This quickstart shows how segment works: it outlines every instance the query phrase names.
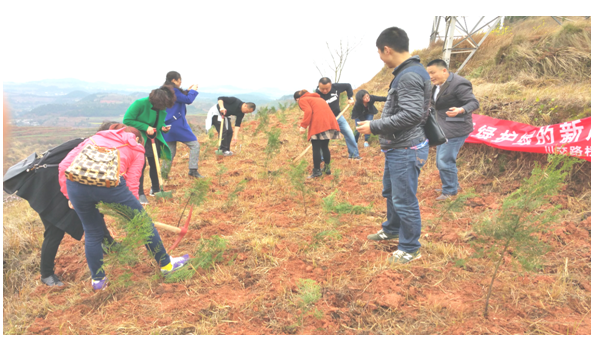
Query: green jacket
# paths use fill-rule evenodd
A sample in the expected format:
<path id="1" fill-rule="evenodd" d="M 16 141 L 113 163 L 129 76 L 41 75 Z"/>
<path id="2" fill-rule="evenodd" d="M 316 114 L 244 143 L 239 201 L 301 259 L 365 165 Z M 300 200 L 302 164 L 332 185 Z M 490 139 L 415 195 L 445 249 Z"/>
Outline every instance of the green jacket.
<path id="1" fill-rule="evenodd" d="M 146 132 L 148 128 L 153 126 L 156 120 L 157 112 L 153 109 L 148 97 L 140 99 L 133 102 L 124 115 L 123 122 L 126 125 L 134 127 L 140 131 L 144 139 L 144 143 L 149 142 Z M 163 137 L 161 128 L 165 126 L 165 119 L 167 114 L 166 110 L 159 110 L 159 120 L 156 127 L 157 131 L 157 138 L 164 146 L 164 151 L 161 156 L 171 160 L 171 152 L 166 142 Z"/>

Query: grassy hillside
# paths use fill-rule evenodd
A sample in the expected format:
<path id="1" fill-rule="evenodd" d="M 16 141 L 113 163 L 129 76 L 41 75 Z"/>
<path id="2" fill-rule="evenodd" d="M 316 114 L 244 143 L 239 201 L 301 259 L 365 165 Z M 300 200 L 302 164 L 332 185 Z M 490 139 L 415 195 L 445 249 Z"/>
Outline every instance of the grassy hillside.
<path id="1" fill-rule="evenodd" d="M 476 228 L 502 207 L 503 200 L 528 177 L 535 162 L 545 162 L 545 155 L 507 152 L 479 145 L 466 144 L 460 153 L 459 172 L 462 194 L 457 204 L 435 202 L 440 181 L 432 150 L 419 178 L 418 196 L 423 223 L 421 259 L 404 266 L 389 266 L 385 260 L 398 244 L 368 242 L 366 235 L 378 231 L 386 213 L 382 189 L 383 157 L 376 141 L 361 150 L 362 161 L 349 161 L 344 140 L 331 141 L 333 175 L 305 183 L 308 193 L 302 196 L 291 183 L 291 162 L 308 144 L 296 130 L 302 112 L 293 105 L 268 115 L 269 123 L 259 125 L 265 118 L 244 123 L 234 156 L 218 162 L 214 155 L 216 137 L 205 134 L 199 136 L 201 147 L 200 172 L 211 179 L 205 203 L 194 210 L 190 230 L 173 255 L 188 254 L 206 259 L 213 264 L 195 268 L 195 276 L 186 280 L 168 284 L 143 248 L 138 248 L 139 264 L 106 267 L 112 281 L 131 273 L 131 285 L 111 285 L 101 293 L 92 291 L 82 243 L 65 236 L 55 266 L 67 286 L 49 289 L 39 282 L 38 264 L 43 227 L 37 215 L 21 199 L 4 203 L 3 230 L 3 321 L 5 334 L 444 334 L 591 334 L 591 271 L 590 162 L 579 162 L 566 181 L 567 185 L 542 210 L 558 204 L 562 212 L 558 220 L 545 225 L 550 232 L 536 234 L 551 249 L 531 271 L 522 268 L 519 256 L 506 256 L 493 289 L 489 319 L 481 315 L 494 264 L 488 238 L 478 234 Z M 542 123 L 525 102 L 546 95 L 563 105 L 550 114 L 550 119 L 560 119 L 573 100 L 579 100 L 580 91 L 560 92 L 569 85 L 589 93 L 579 113 L 590 109 L 590 87 L 585 79 L 566 81 L 544 74 L 533 77 L 542 85 L 515 82 L 522 94 L 504 91 L 514 81 L 491 77 L 497 70 L 484 67 L 481 76 L 472 78 L 483 114 L 530 119 L 528 123 Z M 147 211 L 154 220 L 176 225 L 193 181 L 187 176 L 188 150 L 181 145 L 165 190 L 175 190 L 173 200 L 158 203 L 151 197 Z M 385 94 L 390 80 L 390 69 L 384 69 L 362 87 L 374 94 Z M 542 19 L 534 18 L 516 24 L 492 39 L 509 39 L 512 50 L 513 33 L 540 26 Z M 532 30 L 538 34 L 525 38 L 535 45 L 566 28 L 557 26 Z M 268 157 L 266 150 L 270 131 L 280 130 L 279 151 Z M 107 225 L 117 239 L 124 235 L 110 218 Z M 177 236 L 160 230 L 166 248 Z M 483 52 L 495 57 L 503 44 L 494 44 Z M 438 45 L 417 53 L 423 55 L 438 54 Z M 470 63 L 466 71 L 473 74 L 480 65 Z M 311 153 L 306 154 L 307 171 L 311 171 Z M 580 23 L 590 39 L 590 27 Z M 491 66 L 503 69 L 505 61 Z M 503 109 L 492 108 L 498 102 Z"/>

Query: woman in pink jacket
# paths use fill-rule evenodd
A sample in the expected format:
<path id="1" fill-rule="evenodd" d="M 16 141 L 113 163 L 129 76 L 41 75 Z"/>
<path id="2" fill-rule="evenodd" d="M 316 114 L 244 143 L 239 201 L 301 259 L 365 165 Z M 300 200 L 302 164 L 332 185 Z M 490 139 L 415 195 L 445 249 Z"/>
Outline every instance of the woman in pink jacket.
<path id="1" fill-rule="evenodd" d="M 71 151 L 59 165 L 59 176 L 61 192 L 69 199 L 69 204 L 75 211 L 81 220 L 85 235 L 85 252 L 87 261 L 92 277 L 92 285 L 95 290 L 102 290 L 108 282 L 103 266 L 103 251 L 101 245 L 105 223 L 103 216 L 96 207 L 98 202 L 117 203 L 129 207 L 140 212 L 144 210 L 138 199 L 139 180 L 144 163 L 144 148 L 141 134 L 135 127 L 128 127 L 122 124 L 111 125 L 110 130 L 101 131 L 83 142 Z M 98 146 L 113 148 L 118 147 L 120 158 L 120 184 L 116 187 L 109 188 L 83 184 L 68 180 L 65 174 L 66 170 L 85 145 L 94 141 Z M 159 264 L 163 273 L 168 273 L 177 269 L 184 265 L 189 258 L 187 254 L 181 257 L 171 258 L 166 252 L 158 232 L 153 223 L 153 235 L 146 247 L 152 253 Z"/>

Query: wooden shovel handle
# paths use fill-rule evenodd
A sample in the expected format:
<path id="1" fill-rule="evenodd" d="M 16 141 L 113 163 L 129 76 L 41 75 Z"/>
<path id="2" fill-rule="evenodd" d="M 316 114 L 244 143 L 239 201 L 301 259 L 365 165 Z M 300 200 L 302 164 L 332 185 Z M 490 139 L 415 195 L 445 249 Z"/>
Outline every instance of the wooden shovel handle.
<path id="1" fill-rule="evenodd" d="M 160 229 L 161 229 L 177 233 L 178 235 L 182 230 L 183 229 L 176 227 L 158 222 L 153 222 L 155 226 L 156 227 Z"/>

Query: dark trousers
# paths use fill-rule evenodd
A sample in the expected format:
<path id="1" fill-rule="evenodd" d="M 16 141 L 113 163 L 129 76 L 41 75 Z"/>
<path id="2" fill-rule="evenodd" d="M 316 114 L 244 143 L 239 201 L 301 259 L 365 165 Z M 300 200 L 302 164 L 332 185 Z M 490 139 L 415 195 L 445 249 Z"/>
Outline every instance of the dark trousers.
<path id="1" fill-rule="evenodd" d="M 149 138 L 145 144 L 145 154 L 146 156 L 140 179 L 139 186 L 139 195 L 144 195 L 144 173 L 148 159 L 149 169 L 149 176 L 151 180 L 151 187 L 153 192 L 160 192 L 160 187 L 158 179 L 158 171 L 157 173 L 155 158 L 156 158 L 160 158 L 162 143 L 158 140 L 156 140 L 157 157 L 153 155 L 152 147 L 152 143 Z"/>
<path id="2" fill-rule="evenodd" d="M 62 230 L 52 225 L 47 224 L 42 217 L 42 221 L 45 226 L 44 238 L 43 243 L 41 249 L 41 256 L 40 269 L 41 277 L 44 278 L 48 277 L 54 274 L 54 266 L 55 258 L 57 254 L 58 248 L 64 236 L 65 232 Z"/>
<path id="3" fill-rule="evenodd" d="M 44 238 L 41 249 L 40 273 L 42 278 L 48 277 L 54 274 L 55 263 L 55 259 L 60 244 L 63 239 L 65 232 L 52 224 L 42 217 L 40 217 L 45 227 Z M 103 237 L 110 245 L 114 240 L 105 226 L 103 230 Z"/>
<path id="4" fill-rule="evenodd" d="M 115 203 L 123 205 L 140 212 L 144 211 L 143 207 L 130 191 L 127 186 L 125 179 L 121 176 L 120 183 L 117 187 L 110 188 L 86 185 L 68 180 L 66 182 L 68 194 L 77 214 L 81 220 L 85 233 L 85 253 L 88 264 L 93 280 L 99 280 L 105 277 L 105 272 L 103 268 L 103 251 L 101 245 L 105 223 L 103 216 L 96 207 L 97 202 L 111 203 Z M 159 234 L 153 223 L 152 230 L 152 235 L 146 247 L 152 254 L 161 267 L 168 265 L 170 262 L 170 258 L 167 254 Z"/>
<path id="5" fill-rule="evenodd" d="M 331 155 L 329 149 L 329 140 L 315 140 L 311 140 L 312 145 L 313 159 L 314 169 L 320 169 L 320 165 L 322 160 L 321 157 L 321 153 L 323 153 L 323 160 L 327 166 L 331 161 Z"/>
<path id="6" fill-rule="evenodd" d="M 225 151 L 230 151 L 230 147 L 233 134 L 233 129 L 230 125 L 231 121 L 228 117 L 224 119 L 224 123 L 222 135 L 222 139 L 221 143 L 220 150 Z M 220 132 L 220 128 L 221 122 L 218 121 L 218 117 L 216 115 L 212 117 L 212 124 L 216 129 L 217 133 Z"/>

